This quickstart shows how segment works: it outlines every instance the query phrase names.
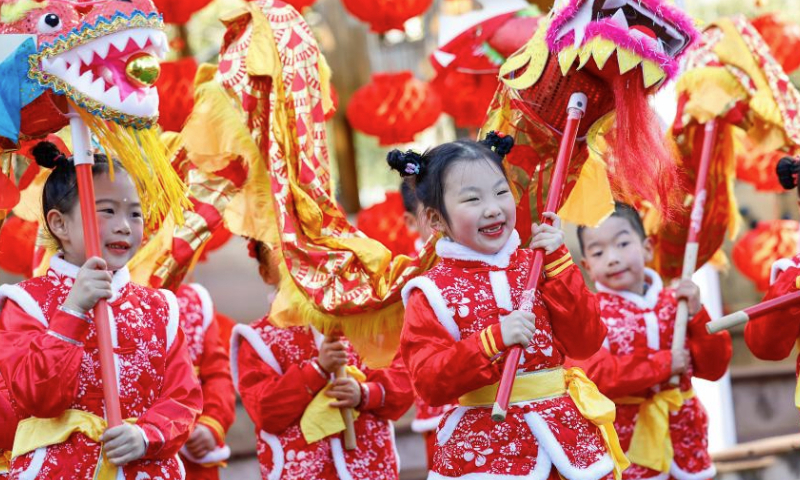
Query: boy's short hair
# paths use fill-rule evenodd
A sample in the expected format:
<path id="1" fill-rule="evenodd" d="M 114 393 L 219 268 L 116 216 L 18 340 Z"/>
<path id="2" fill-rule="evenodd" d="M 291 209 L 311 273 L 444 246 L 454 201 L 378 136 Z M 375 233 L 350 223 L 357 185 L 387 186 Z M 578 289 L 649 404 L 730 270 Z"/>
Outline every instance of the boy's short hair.
<path id="1" fill-rule="evenodd" d="M 615 202 L 615 208 L 611 216 L 621 218 L 627 220 L 637 235 L 638 235 L 643 242 L 647 237 L 639 212 L 633 207 L 631 205 L 620 202 Z M 581 254 L 584 255 L 583 231 L 588 227 L 585 226 L 578 226 L 577 233 Z"/>

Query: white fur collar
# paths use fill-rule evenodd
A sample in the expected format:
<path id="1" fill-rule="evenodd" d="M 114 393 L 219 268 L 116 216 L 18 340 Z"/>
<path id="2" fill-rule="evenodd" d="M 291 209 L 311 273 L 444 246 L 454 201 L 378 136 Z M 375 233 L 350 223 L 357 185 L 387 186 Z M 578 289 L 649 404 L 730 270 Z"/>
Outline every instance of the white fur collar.
<path id="1" fill-rule="evenodd" d="M 495 267 L 502 268 L 507 268 L 511 257 L 520 245 L 520 237 L 516 230 L 513 230 L 507 242 L 499 251 L 494 254 L 483 254 L 475 251 L 463 245 L 446 238 L 440 239 L 436 245 L 436 252 L 439 257 L 457 260 L 473 261 L 482 262 Z"/>
<path id="2" fill-rule="evenodd" d="M 653 269 L 645 268 L 645 275 L 649 280 L 649 286 L 644 296 L 628 291 L 620 291 L 614 290 L 606 286 L 599 282 L 595 283 L 597 290 L 600 292 L 617 295 L 633 303 L 642 309 L 654 309 L 658 301 L 660 294 L 663 289 L 663 283 L 661 277 Z"/>
<path id="3" fill-rule="evenodd" d="M 50 260 L 50 268 L 60 275 L 69 277 L 74 279 L 77 277 L 80 267 L 72 264 L 63 259 L 62 255 L 55 255 Z M 114 301 L 118 298 L 120 293 L 127 285 L 130 281 L 130 274 L 127 266 L 117 271 L 113 274 L 111 286 L 113 295 L 110 301 Z"/>

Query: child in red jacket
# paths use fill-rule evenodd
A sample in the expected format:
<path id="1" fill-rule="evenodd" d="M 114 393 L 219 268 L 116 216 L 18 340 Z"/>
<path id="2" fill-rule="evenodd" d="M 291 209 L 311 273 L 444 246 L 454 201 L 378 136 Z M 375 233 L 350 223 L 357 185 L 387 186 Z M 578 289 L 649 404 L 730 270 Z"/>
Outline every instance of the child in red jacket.
<path id="1" fill-rule="evenodd" d="M 399 468 L 391 422 L 397 419 L 410 407 L 413 396 L 408 376 L 399 359 L 386 369 L 368 369 L 344 337 L 325 336 L 310 327 L 278 328 L 266 316 L 250 325 L 234 326 L 231 342 L 231 360 L 233 373 L 243 404 L 256 426 L 257 452 L 263 479 L 268 480 L 352 479 L 375 480 L 395 480 L 399 478 Z M 355 422 L 357 448 L 351 451 L 344 449 L 341 432 L 322 437 L 308 430 L 304 419 L 310 403 L 321 394 L 331 402 L 327 408 L 332 415 L 341 415 L 338 408 L 354 408 L 359 414 Z M 274 286 L 278 284 L 276 260 L 266 245 L 254 242 L 254 254 L 259 263 L 259 270 L 266 284 Z M 357 380 L 351 377 L 333 380 L 331 375 L 344 365 L 357 367 L 364 376 Z"/>
<path id="2" fill-rule="evenodd" d="M 652 248 L 637 212 L 628 205 L 617 204 L 614 214 L 596 228 L 579 228 L 578 233 L 584 265 L 597 288 L 602 318 L 609 331 L 601 349 L 588 360 L 570 362 L 583 368 L 604 394 L 617 403 L 616 428 L 623 448 L 632 464 L 623 474 L 624 479 L 653 479 L 702 480 L 714 477 L 715 470 L 708 452 L 708 416 L 691 388 L 692 376 L 716 381 L 725 373 L 732 354 L 730 337 L 727 332 L 711 335 L 704 328 L 710 317 L 701 305 L 698 287 L 689 280 L 680 281 L 676 288 L 665 288 L 659 275 L 644 266 L 652 257 Z M 676 357 L 670 351 L 678 298 L 686 298 L 691 316 L 687 334 L 687 351 Z M 649 430 L 647 419 L 662 416 L 663 431 Z M 669 385 L 671 375 L 680 375 L 680 386 Z M 649 433 L 653 443 L 645 442 Z"/>
<path id="3" fill-rule="evenodd" d="M 219 467 L 224 465 L 230 454 L 230 450 L 225 444 L 225 435 L 235 419 L 235 394 L 230 371 L 230 362 L 227 349 L 220 336 L 220 329 L 210 294 L 204 287 L 197 283 L 181 284 L 175 292 L 180 312 L 180 323 L 186 337 L 189 354 L 202 388 L 203 396 L 203 411 L 185 446 L 181 450 L 181 455 L 186 471 L 186 480 L 215 480 L 219 478 Z"/>

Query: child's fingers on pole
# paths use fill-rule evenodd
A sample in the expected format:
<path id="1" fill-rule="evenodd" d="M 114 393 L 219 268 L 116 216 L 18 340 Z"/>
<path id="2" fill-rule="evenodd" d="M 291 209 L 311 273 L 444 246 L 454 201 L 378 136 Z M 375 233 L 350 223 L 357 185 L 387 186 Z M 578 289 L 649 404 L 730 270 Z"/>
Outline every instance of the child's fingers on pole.
<path id="1" fill-rule="evenodd" d="M 84 265 L 87 269 L 98 270 L 107 270 L 107 264 L 103 258 L 95 256 L 88 258 Z"/>
<path id="2" fill-rule="evenodd" d="M 542 215 L 543 217 L 551 220 L 552 224 L 555 228 L 560 229 L 561 227 L 561 220 L 559 216 L 555 213 L 551 212 L 544 212 Z"/>

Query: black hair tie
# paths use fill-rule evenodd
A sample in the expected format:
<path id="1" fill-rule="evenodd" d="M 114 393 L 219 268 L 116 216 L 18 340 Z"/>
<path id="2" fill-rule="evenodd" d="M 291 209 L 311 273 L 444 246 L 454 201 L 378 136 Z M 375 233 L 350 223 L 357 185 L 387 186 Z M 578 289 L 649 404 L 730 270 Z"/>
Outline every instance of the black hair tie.
<path id="1" fill-rule="evenodd" d="M 424 173 L 424 168 L 425 164 L 422 155 L 412 150 L 409 150 L 405 152 L 395 149 L 395 150 L 390 151 L 387 157 L 387 161 L 392 169 L 397 170 L 402 177 L 418 176 Z"/>
<path id="2" fill-rule="evenodd" d="M 800 159 L 786 156 L 780 159 L 776 167 L 776 174 L 781 185 L 784 189 L 789 190 L 797 186 L 798 184 L 798 173 L 800 173 Z"/>
<path id="3" fill-rule="evenodd" d="M 514 145 L 514 138 L 501 132 L 494 131 L 490 131 L 487 135 L 485 139 L 480 142 L 491 149 L 502 159 L 509 154 Z"/>

